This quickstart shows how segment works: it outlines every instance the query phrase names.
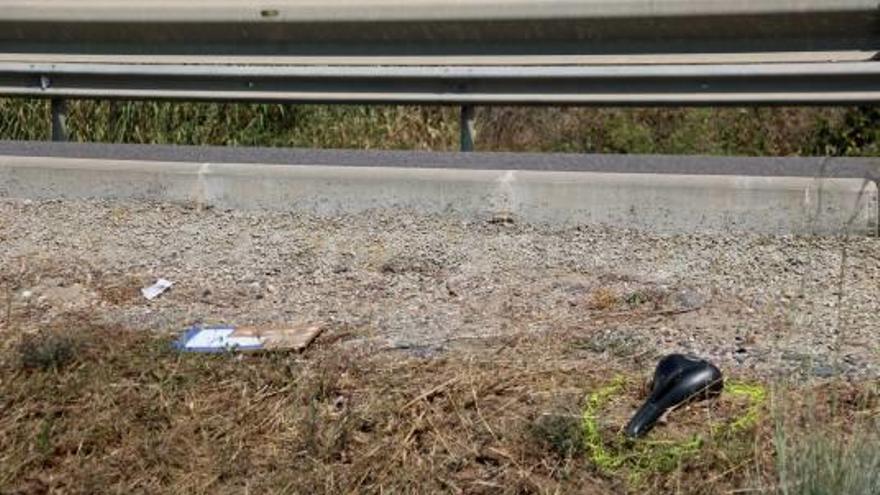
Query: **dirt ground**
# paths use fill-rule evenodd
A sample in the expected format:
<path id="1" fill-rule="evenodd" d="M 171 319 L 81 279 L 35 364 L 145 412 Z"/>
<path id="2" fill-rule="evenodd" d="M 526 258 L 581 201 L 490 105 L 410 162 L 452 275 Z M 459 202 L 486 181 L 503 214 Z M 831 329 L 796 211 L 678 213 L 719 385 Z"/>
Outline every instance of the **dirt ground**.
<path id="1" fill-rule="evenodd" d="M 880 240 L 873 238 L 812 238 L 747 235 L 664 235 L 594 226 L 560 228 L 470 221 L 450 216 L 417 216 L 398 211 L 327 218 L 287 213 L 202 210 L 183 205 L 106 201 L 1 201 L 0 208 L 0 265 L 6 310 L 25 331 L 34 332 L 68 311 L 87 312 L 103 323 L 138 331 L 176 333 L 195 323 L 274 324 L 301 321 L 321 322 L 347 346 L 401 350 L 419 356 L 434 356 L 488 337 L 562 333 L 579 335 L 584 350 L 616 360 L 648 362 L 666 352 L 690 352 L 713 360 L 726 370 L 762 376 L 825 378 L 839 371 L 852 378 L 880 376 Z M 172 289 L 152 302 L 144 300 L 138 291 L 160 276 L 176 283 Z"/>
<path id="2" fill-rule="evenodd" d="M 106 493 L 778 493 L 782 487 L 875 495 L 880 462 L 875 446 L 880 406 L 880 243 L 879 239 L 685 235 L 666 236 L 594 226 L 560 228 L 381 212 L 329 219 L 289 213 L 224 211 L 177 205 L 106 201 L 3 201 L 0 207 L 0 494 Z M 728 377 L 722 397 L 674 411 L 642 442 L 625 442 L 620 430 L 646 395 L 646 381 L 660 354 L 687 351 L 714 360 Z M 186 327 L 195 323 L 278 324 L 301 321 L 323 323 L 325 331 L 305 353 L 197 355 L 172 350 L 171 341 Z M 152 302 L 138 291 L 160 276 L 176 284 Z"/>
<path id="3" fill-rule="evenodd" d="M 593 352 L 576 331 L 481 340 L 463 348 L 429 357 L 392 349 L 381 352 L 346 345 L 340 335 L 323 335 L 302 354 L 284 353 L 203 355 L 177 352 L 170 344 L 173 337 L 100 324 L 88 311 L 65 313 L 31 336 L 4 325 L 0 359 L 0 492 L 5 495 L 124 493 L 188 494 L 279 493 L 287 494 L 356 493 L 555 494 L 782 493 L 836 493 L 875 495 L 880 482 L 880 456 L 876 448 L 880 426 L 880 382 L 834 380 L 818 384 L 764 384 L 730 371 L 721 397 L 675 410 L 641 441 L 625 441 L 620 430 L 646 395 L 645 370 L 653 364 Z"/>

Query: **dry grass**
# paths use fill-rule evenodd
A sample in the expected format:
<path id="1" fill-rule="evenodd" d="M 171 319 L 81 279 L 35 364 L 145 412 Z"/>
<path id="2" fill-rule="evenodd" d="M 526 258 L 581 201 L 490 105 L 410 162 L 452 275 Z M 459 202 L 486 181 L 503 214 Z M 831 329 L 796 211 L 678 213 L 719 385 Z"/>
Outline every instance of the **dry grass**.
<path id="1" fill-rule="evenodd" d="M 593 291 L 591 297 L 591 308 L 598 310 L 608 310 L 618 305 L 621 300 L 613 290 L 606 287 L 600 287 Z"/>
<path id="2" fill-rule="evenodd" d="M 727 155 L 877 155 L 880 151 L 880 134 L 877 130 L 880 110 L 874 108 L 656 108 L 479 107 L 477 114 L 477 149 L 487 151 L 542 151 L 624 153 L 673 153 Z M 71 139 L 75 141 L 337 148 L 457 150 L 459 144 L 457 107 L 349 106 L 144 102 L 71 101 L 68 122 Z M 49 106 L 46 100 L 0 99 L 0 139 L 46 139 L 49 133 Z"/>
<path id="3" fill-rule="evenodd" d="M 842 494 L 877 495 L 880 491 L 880 397 L 880 381 L 869 382 L 857 385 L 837 386 L 825 386 L 795 400 L 781 401 L 774 405 L 774 417 L 776 421 L 774 450 L 777 471 L 778 493 L 785 495 Z"/>
<path id="4" fill-rule="evenodd" d="M 653 444 L 630 445 L 620 439 L 619 429 L 643 395 L 643 376 L 624 362 L 606 361 L 574 345 L 578 336 L 511 338 L 425 360 L 397 353 L 357 351 L 345 344 L 346 329 L 328 331 L 306 354 L 228 355 L 182 355 L 170 349 L 168 338 L 99 326 L 82 315 L 70 314 L 45 331 L 72 339 L 75 352 L 60 366 L 22 366 L 24 337 L 6 327 L 0 372 L 0 493 L 424 493 L 443 492 L 466 493 L 719 493 L 734 488 L 775 486 L 772 420 L 721 433 L 709 424 L 726 424 L 747 412 L 749 405 L 735 396 L 675 412 L 669 424 L 652 433 Z M 612 470 L 596 464 L 582 418 L 589 393 L 606 387 L 615 375 L 622 377 L 623 388 L 601 405 L 597 427 L 602 451 L 621 460 Z M 851 386 L 833 394 L 820 390 L 820 396 L 837 398 L 813 409 L 816 417 L 863 417 L 877 410 L 876 392 Z M 691 442 L 697 436 L 703 439 L 696 451 L 663 447 Z"/>

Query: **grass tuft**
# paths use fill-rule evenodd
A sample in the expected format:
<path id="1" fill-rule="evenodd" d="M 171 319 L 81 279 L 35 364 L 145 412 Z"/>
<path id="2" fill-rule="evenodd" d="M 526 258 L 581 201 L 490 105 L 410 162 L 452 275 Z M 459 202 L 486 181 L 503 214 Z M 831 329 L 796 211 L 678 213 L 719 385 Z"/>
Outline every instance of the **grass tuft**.
<path id="1" fill-rule="evenodd" d="M 585 450 L 585 439 L 581 429 L 581 422 L 577 415 L 553 414 L 546 414 L 541 416 L 527 428 L 531 437 L 536 440 L 539 445 L 553 453 L 561 459 L 570 458 L 582 454 Z"/>
<path id="2" fill-rule="evenodd" d="M 848 435 L 825 431 L 815 432 L 804 435 L 791 435 L 785 432 L 779 432 L 776 443 L 777 455 L 777 465 L 780 481 L 780 494 L 785 495 L 832 495 L 836 494 L 859 495 L 876 495 L 880 493 L 880 424 L 874 424 L 871 430 Z"/>
<path id="3" fill-rule="evenodd" d="M 602 311 L 611 309 L 619 304 L 620 300 L 616 292 L 609 288 L 605 287 L 600 287 L 593 291 L 591 295 L 591 308 Z"/>
<path id="4" fill-rule="evenodd" d="M 22 368 L 28 370 L 59 370 L 75 360 L 78 351 L 79 343 L 73 338 L 55 331 L 41 331 L 36 334 L 24 336 L 18 346 L 19 363 Z"/>

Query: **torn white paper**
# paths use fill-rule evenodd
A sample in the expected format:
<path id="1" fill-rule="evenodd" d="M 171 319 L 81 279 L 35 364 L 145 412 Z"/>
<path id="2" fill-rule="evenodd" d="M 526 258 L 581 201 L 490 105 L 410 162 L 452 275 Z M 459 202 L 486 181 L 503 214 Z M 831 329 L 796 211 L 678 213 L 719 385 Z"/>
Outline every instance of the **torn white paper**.
<path id="1" fill-rule="evenodd" d="M 147 300 L 152 300 L 160 295 L 173 286 L 173 282 L 160 278 L 152 285 L 148 287 L 140 289 L 142 294 Z"/>

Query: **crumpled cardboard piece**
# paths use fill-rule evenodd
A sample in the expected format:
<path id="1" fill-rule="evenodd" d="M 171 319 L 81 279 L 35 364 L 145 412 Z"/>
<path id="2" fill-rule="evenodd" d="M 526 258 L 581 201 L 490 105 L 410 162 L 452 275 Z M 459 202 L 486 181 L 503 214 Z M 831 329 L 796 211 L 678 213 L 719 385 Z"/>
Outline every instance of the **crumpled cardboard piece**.
<path id="1" fill-rule="evenodd" d="M 224 326 L 212 326 L 208 327 L 194 326 L 186 330 L 174 344 L 175 348 L 182 351 L 189 352 L 215 353 L 232 351 L 247 352 L 270 351 L 291 351 L 302 352 L 316 339 L 323 329 L 320 324 L 299 324 L 282 326 L 246 326 L 242 327 Z"/>

